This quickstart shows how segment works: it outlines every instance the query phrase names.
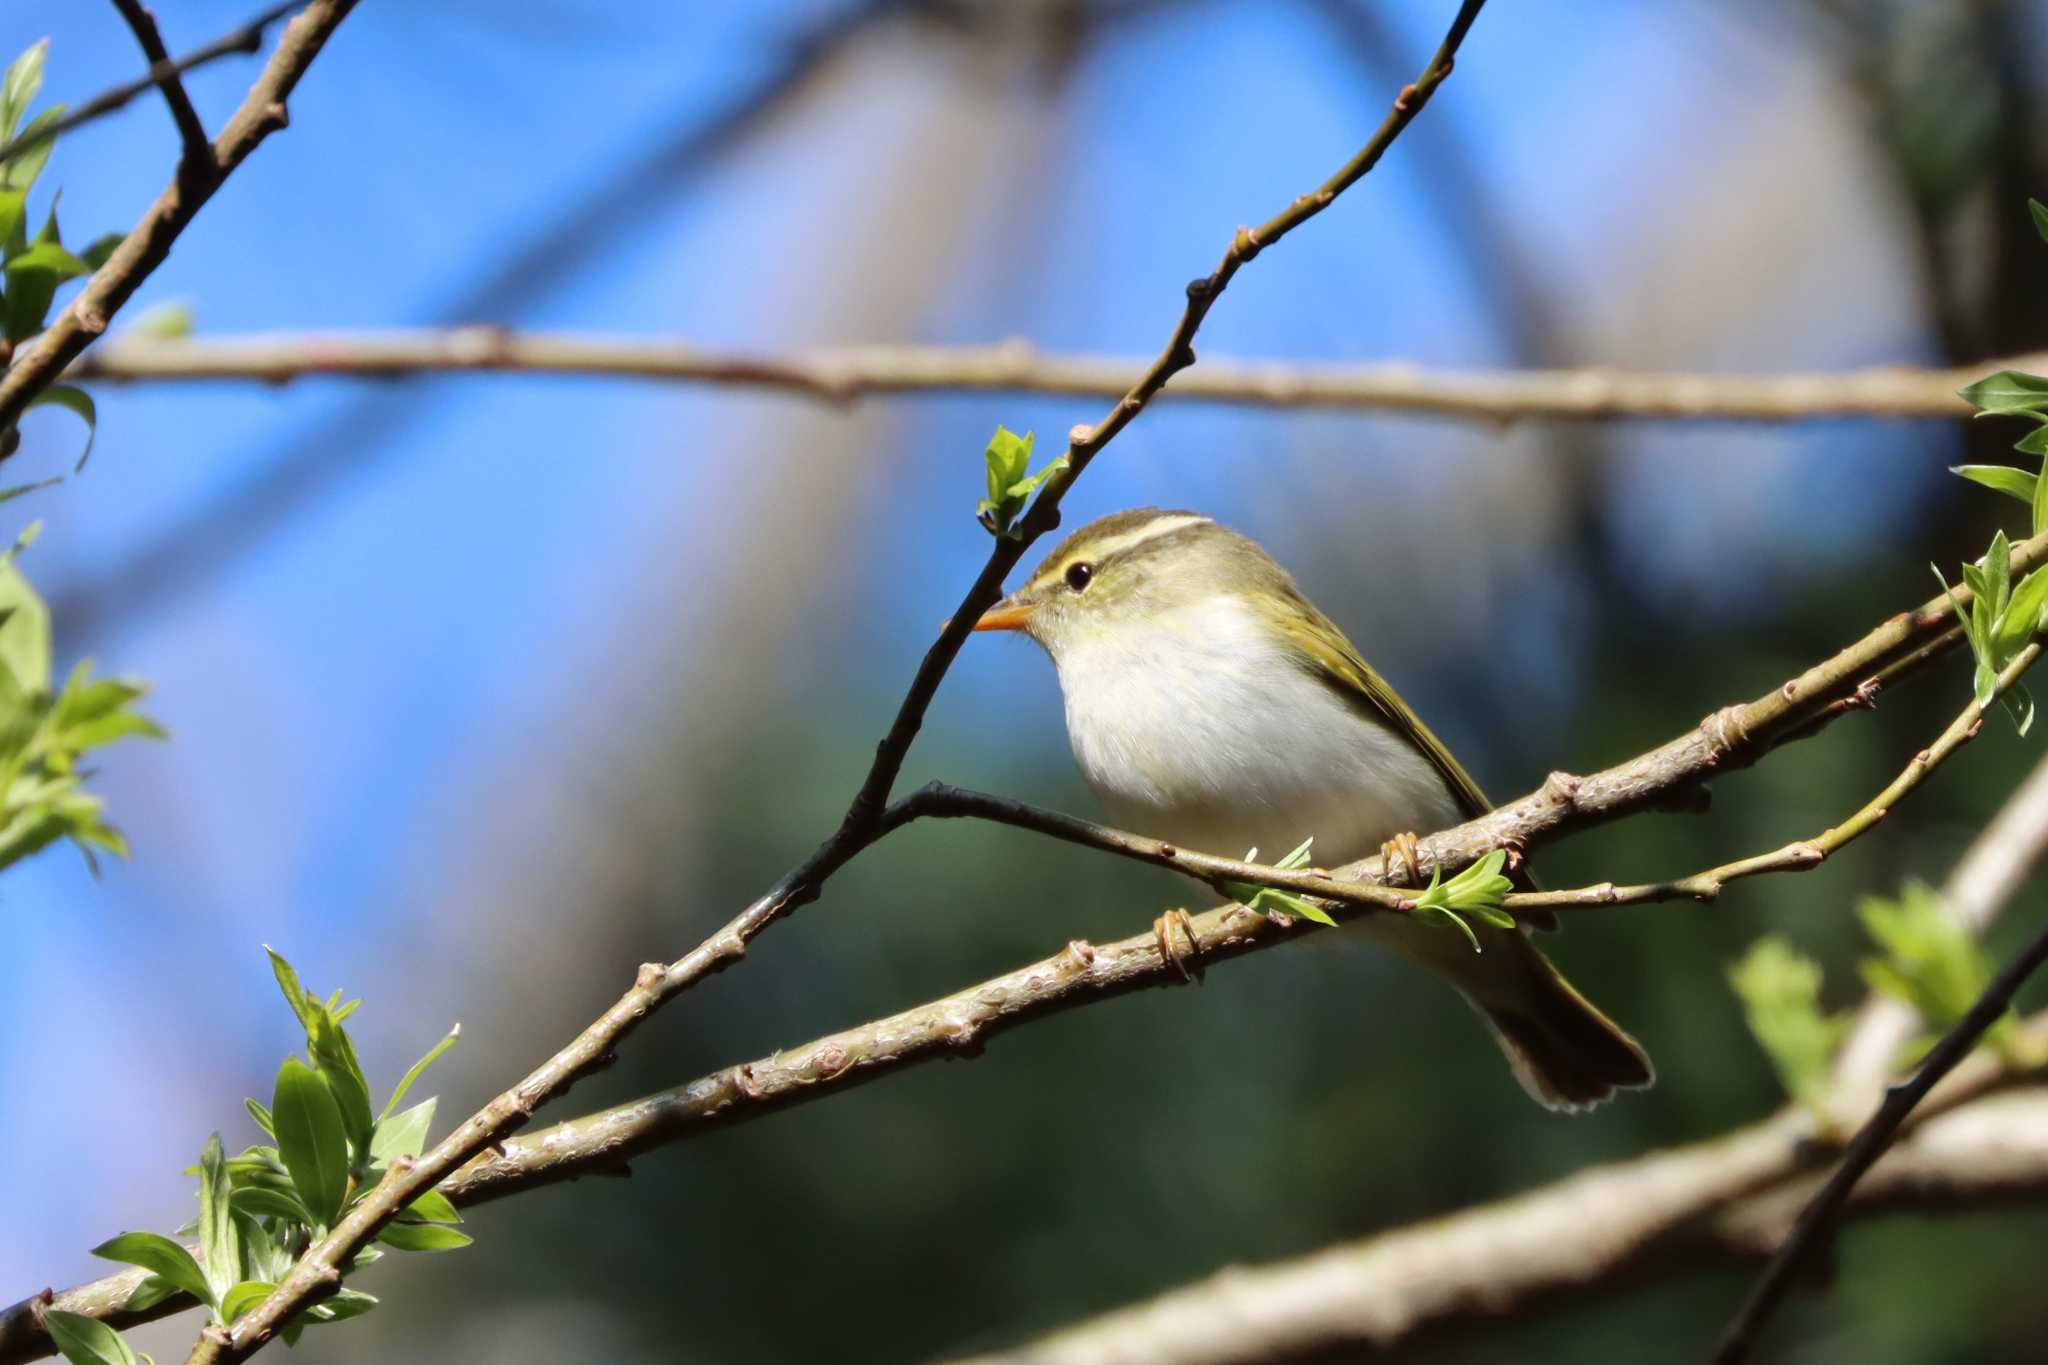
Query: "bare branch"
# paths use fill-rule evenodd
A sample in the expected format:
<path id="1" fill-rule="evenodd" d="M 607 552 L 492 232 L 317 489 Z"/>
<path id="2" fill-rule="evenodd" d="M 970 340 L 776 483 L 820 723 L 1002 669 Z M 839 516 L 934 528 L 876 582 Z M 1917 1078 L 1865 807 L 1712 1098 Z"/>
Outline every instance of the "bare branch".
<path id="1" fill-rule="evenodd" d="M 499 1095 L 417 1160 L 394 1160 L 384 1178 L 297 1261 L 268 1297 L 226 1329 L 204 1331 L 188 1356 L 191 1365 L 242 1360 L 269 1341 L 294 1314 L 339 1287 L 342 1265 L 404 1207 L 482 1150 L 525 1124 L 539 1105 L 564 1092 L 662 1004 L 742 956 L 748 940 L 789 911 L 812 899 L 835 871 L 887 833 L 884 806 L 930 702 L 979 613 L 996 600 L 1003 580 L 1036 538 L 1057 526 L 1060 500 L 1089 462 L 1147 403 L 1172 374 L 1194 363 L 1191 339 L 1228 280 L 1263 247 L 1313 216 L 1369 171 L 1451 70 L 1454 55 L 1485 0 L 1463 0 L 1448 34 L 1417 83 L 1401 91 L 1388 117 L 1362 151 L 1326 183 L 1256 230 L 1240 229 L 1216 270 L 1189 287 L 1187 304 L 1167 346 L 1145 377 L 1095 426 L 1074 428 L 1062 470 L 1043 485 L 1012 536 L 997 536 L 988 561 L 922 661 L 837 831 L 773 887 L 705 942 L 672 963 L 644 963 L 630 989 L 606 1013 L 517 1085 Z M 0 424 L 9 420 L 0 383 Z"/>
<path id="2" fill-rule="evenodd" d="M 254 53 L 259 50 L 263 31 L 278 19 L 305 4 L 308 0 L 284 0 L 223 36 L 173 61 L 152 54 L 152 66 L 138 79 L 110 89 L 42 128 L 27 132 L 0 147 L 0 165 L 67 132 L 121 108 L 142 92 L 177 78 L 188 71 L 229 55 Z"/>
<path id="3" fill-rule="evenodd" d="M 155 79 L 179 132 L 183 147 L 182 156 L 195 168 L 212 169 L 212 149 L 203 124 L 184 87 L 176 64 L 170 59 L 154 16 L 139 0 L 113 0 L 114 5 L 130 28 L 150 65 L 152 76 L 160 70 L 164 73 Z"/>
<path id="4" fill-rule="evenodd" d="M 1583 1171 L 1543 1189 L 1269 1266 L 1228 1269 L 1150 1301 L 1092 1319 L 1016 1349 L 976 1359 L 972 1364 L 1095 1365 L 1140 1360 L 1150 1365 L 1237 1365 L 1387 1350 L 1460 1325 L 1526 1316 L 1559 1301 L 1671 1274 L 1704 1260 L 1761 1257 L 1775 1245 L 1773 1215 L 1820 1156 L 1802 1137 L 1799 1117 L 1790 1114 L 1706 1142 Z M 2036 1088 L 1921 1117 L 1911 1146 L 1889 1154 L 1859 1193 L 1851 1211 L 1865 1215 L 1899 1207 L 2004 1206 L 2016 1198 L 2048 1198 L 2048 1089 Z"/>
<path id="5" fill-rule="evenodd" d="M 0 380 L 0 432 L 13 426 L 26 408 L 107 327 L 108 321 L 167 256 L 174 242 L 222 182 L 270 135 L 287 124 L 286 100 L 329 37 L 354 6 L 357 0 L 307 0 L 304 10 L 287 25 L 268 63 L 212 147 L 212 166 L 201 171 L 188 157 L 181 159 L 180 171 L 74 300 L 56 314 L 46 329 L 20 350 Z"/>
<path id="6" fill-rule="evenodd" d="M 982 393 L 1023 393 L 1115 398 L 1139 386 L 1147 363 L 1137 359 L 1042 352 L 1024 341 L 964 347 L 872 346 L 771 353 L 724 350 L 670 338 L 514 331 L 480 325 L 419 331 L 278 333 L 208 338 L 112 337 L 74 367 L 71 378 L 110 381 L 247 381 L 276 384 L 314 376 L 397 378 L 437 372 L 599 376 L 770 390 L 830 403 L 849 403 L 866 397 Z M 1611 367 L 1494 371 L 1442 371 L 1404 363 L 1332 364 L 1206 358 L 1156 397 L 1268 407 L 1393 411 L 1492 421 L 1523 419 L 1596 420 L 1617 418 L 1788 421 L 1852 416 L 1903 419 L 1954 419 L 1972 414 L 1955 391 L 1996 368 L 2048 371 L 2048 354 L 2031 354 L 1955 369 L 1900 366 L 1769 374 L 1628 371 Z"/>

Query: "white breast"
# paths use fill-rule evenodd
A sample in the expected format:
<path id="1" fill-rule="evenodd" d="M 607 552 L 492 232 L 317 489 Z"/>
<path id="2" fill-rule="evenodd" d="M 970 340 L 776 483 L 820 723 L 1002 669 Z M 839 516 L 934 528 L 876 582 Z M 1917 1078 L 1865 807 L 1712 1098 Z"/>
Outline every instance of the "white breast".
<path id="1" fill-rule="evenodd" d="M 1055 655 L 1075 758 L 1114 822 L 1201 851 L 1239 857 L 1256 844 L 1263 859 L 1276 859 L 1313 834 L 1315 862 L 1328 866 L 1376 852 L 1381 841 L 1401 831 L 1427 832 L 1457 823 L 1459 805 L 1437 770 L 1390 728 L 1370 721 L 1334 691 L 1281 654 L 1235 599 L 1221 596 L 1141 624 L 1121 623 L 1088 639 L 1068 640 Z"/>

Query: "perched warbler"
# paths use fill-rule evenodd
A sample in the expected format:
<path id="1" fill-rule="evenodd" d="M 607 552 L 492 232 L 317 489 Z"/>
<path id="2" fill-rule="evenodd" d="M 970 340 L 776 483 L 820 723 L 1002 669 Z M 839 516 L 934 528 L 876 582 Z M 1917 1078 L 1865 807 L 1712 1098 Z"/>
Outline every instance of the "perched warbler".
<path id="1" fill-rule="evenodd" d="M 1316 861 L 1330 866 L 1381 851 L 1414 861 L 1414 834 L 1450 827 L 1491 808 L 1468 773 L 1262 547 L 1202 514 L 1146 508 L 1114 514 L 1079 529 L 1051 552 L 1023 586 L 982 615 L 975 630 L 1022 630 L 1046 650 L 1057 668 L 1072 749 L 1086 779 L 1116 824 L 1195 850 L 1234 856 L 1249 848 L 1286 849 L 1313 835 Z M 1363 931 L 1456 986 L 1489 1024 L 1522 1087 L 1550 1109 L 1582 1109 L 1655 1079 L 1645 1050 L 1574 989 L 1529 939 L 1526 930 L 1472 922 L 1480 953 L 1460 933 L 1390 912 L 1360 916 Z"/>

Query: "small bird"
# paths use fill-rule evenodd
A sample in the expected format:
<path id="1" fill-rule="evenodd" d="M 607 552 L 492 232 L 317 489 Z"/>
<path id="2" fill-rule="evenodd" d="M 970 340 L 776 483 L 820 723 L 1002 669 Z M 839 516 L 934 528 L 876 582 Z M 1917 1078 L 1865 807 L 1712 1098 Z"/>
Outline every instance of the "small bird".
<path id="1" fill-rule="evenodd" d="M 979 617 L 974 630 L 1021 630 L 1045 649 L 1059 673 L 1070 743 L 1082 772 L 1114 823 L 1186 848 L 1236 857 L 1249 847 L 1286 850 L 1313 835 L 1316 860 L 1333 865 L 1380 851 L 1414 865 L 1415 833 L 1446 829 L 1491 808 L 1464 768 L 1259 544 L 1199 513 L 1143 508 L 1105 516 L 1067 537 L 1020 588 Z M 1453 930 L 1389 912 L 1361 916 L 1364 931 L 1456 986 L 1489 1024 L 1523 1089 L 1547 1108 L 1578 1111 L 1655 1079 L 1642 1047 L 1575 990 L 1528 938 L 1526 930 L 1471 923 L 1482 951 Z"/>

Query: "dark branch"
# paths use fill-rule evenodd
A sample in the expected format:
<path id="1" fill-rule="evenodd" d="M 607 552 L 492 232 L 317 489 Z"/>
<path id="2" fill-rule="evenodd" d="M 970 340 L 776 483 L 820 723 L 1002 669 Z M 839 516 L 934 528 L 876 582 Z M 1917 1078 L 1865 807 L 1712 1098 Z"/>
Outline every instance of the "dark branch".
<path id="1" fill-rule="evenodd" d="M 72 130 L 123 107 L 137 95 L 193 69 L 229 55 L 254 53 L 259 50 L 263 31 L 280 18 L 307 3 L 307 0 L 285 0 L 221 37 L 173 61 L 152 55 L 152 67 L 141 77 L 102 93 L 58 120 L 0 146 L 0 164 Z M 185 129 L 181 119 L 181 136 Z"/>
<path id="2" fill-rule="evenodd" d="M 213 168 L 212 150 L 205 128 L 182 83 L 178 66 L 169 56 L 154 16 L 139 0 L 112 0 L 115 6 L 130 28 L 150 65 L 150 72 L 161 92 L 178 130 L 183 146 L 182 155 L 191 174 L 209 174 Z"/>

